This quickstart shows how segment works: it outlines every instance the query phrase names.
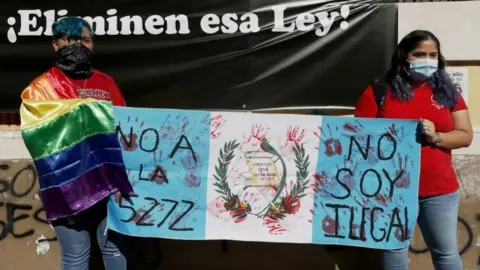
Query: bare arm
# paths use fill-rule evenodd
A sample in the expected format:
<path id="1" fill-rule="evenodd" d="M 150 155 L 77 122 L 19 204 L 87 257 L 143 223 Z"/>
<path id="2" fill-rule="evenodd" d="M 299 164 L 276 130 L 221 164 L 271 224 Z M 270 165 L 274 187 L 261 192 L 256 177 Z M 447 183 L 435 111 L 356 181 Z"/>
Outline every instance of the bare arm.
<path id="1" fill-rule="evenodd" d="M 452 112 L 452 116 L 454 124 L 454 128 L 452 131 L 445 133 L 437 133 L 437 135 L 433 142 L 437 147 L 448 149 L 456 149 L 470 146 L 472 142 L 473 138 L 473 130 L 469 115 L 468 110 L 460 110 L 458 111 Z"/>

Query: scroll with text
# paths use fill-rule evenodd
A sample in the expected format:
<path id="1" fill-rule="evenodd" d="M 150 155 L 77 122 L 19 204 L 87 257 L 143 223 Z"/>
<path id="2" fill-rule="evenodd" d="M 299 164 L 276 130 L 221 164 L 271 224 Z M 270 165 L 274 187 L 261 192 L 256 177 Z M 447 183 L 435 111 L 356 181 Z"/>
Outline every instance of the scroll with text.
<path id="1" fill-rule="evenodd" d="M 332 244 L 384 249 L 394 249 L 408 245 L 416 223 L 420 152 L 420 144 L 417 131 L 418 121 L 296 115 L 239 113 L 114 107 L 115 121 L 125 164 L 135 194 L 129 197 L 113 196 L 109 203 L 108 225 L 110 229 L 133 236 L 194 240 L 223 239 L 249 241 Z"/>

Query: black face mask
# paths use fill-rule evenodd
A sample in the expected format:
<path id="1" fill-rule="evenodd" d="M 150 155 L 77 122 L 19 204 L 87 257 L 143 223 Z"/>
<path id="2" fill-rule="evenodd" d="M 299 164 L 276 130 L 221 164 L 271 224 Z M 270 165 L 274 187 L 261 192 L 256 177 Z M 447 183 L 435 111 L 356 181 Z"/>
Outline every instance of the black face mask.
<path id="1" fill-rule="evenodd" d="M 84 45 L 80 43 L 75 43 L 64 47 L 58 50 L 57 53 L 58 58 L 55 66 L 60 69 L 69 77 L 76 79 L 87 78 L 91 76 L 92 72 L 92 67 L 91 63 L 92 55 L 91 51 Z"/>

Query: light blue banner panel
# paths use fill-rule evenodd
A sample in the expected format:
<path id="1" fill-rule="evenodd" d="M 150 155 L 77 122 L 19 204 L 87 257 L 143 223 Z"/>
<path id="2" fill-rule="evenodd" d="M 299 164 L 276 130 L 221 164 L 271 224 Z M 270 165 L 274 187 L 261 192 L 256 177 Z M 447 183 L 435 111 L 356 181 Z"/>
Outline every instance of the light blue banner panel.
<path id="1" fill-rule="evenodd" d="M 315 177 L 315 204 L 313 222 L 313 243 L 332 244 L 388 249 L 400 248 L 407 245 L 415 226 L 418 209 L 418 184 L 420 160 L 418 137 L 418 121 L 411 121 L 384 119 L 357 119 L 338 117 L 323 117 L 321 125 L 321 139 L 319 147 L 317 171 Z"/>
<path id="2" fill-rule="evenodd" d="M 147 237 L 194 239 L 205 239 L 205 220 L 206 190 L 208 178 L 208 168 L 210 133 L 210 113 L 194 111 L 143 109 L 115 107 L 115 116 L 118 134 L 123 151 L 123 155 L 129 177 L 136 194 L 127 199 L 117 196 L 110 201 L 108 223 L 110 229 L 129 235 Z"/>

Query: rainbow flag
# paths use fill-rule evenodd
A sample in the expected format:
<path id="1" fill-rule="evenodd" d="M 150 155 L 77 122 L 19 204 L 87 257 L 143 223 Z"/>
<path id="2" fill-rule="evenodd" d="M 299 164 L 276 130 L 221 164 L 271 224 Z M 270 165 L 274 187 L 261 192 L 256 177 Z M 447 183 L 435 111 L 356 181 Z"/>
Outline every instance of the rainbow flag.
<path id="1" fill-rule="evenodd" d="M 24 99 L 21 108 L 22 132 L 23 140 L 35 163 L 40 183 L 40 193 L 48 221 L 54 220 L 74 215 L 89 208 L 98 202 L 119 191 L 128 194 L 134 192 L 128 179 L 121 150 L 115 130 L 115 126 L 112 103 L 105 101 L 99 101 L 92 99 L 36 100 Z"/>

